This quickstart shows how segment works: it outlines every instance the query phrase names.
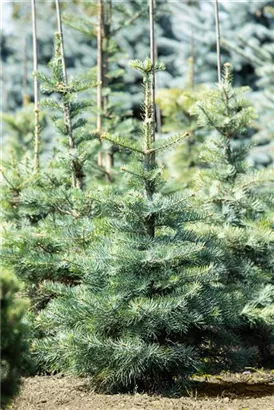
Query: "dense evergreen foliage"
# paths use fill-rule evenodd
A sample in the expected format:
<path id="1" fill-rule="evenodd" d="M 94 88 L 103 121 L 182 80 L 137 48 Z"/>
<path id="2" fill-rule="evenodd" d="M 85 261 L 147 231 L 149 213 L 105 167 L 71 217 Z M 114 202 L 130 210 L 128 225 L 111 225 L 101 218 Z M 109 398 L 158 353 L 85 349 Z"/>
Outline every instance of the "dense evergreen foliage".
<path id="1" fill-rule="evenodd" d="M 130 64 L 144 75 L 144 119 L 142 140 L 134 144 L 128 139 L 114 138 L 107 134 L 103 137 L 135 153 L 137 162 L 122 168 L 130 177 L 130 184 L 122 197 L 109 190 L 93 196 L 97 211 L 103 216 L 109 229 L 106 236 L 102 233 L 91 250 L 88 270 L 82 272 L 81 283 L 73 287 L 63 284 L 46 283 L 45 290 L 55 296 L 41 313 L 36 324 L 43 338 L 34 342 L 34 351 L 41 363 L 47 368 L 82 375 L 92 375 L 94 384 L 105 391 L 167 388 L 195 371 L 228 368 L 240 369 L 246 365 L 259 363 L 258 350 L 258 341 L 251 338 L 246 342 L 244 332 L 246 326 L 258 322 L 267 328 L 270 337 L 273 314 L 273 290 L 270 277 L 257 266 L 252 267 L 247 254 L 246 259 L 237 260 L 234 246 L 240 248 L 238 243 L 230 244 L 237 233 L 232 228 L 225 237 L 218 235 L 218 229 L 209 229 L 205 220 L 208 216 L 206 200 L 201 201 L 206 211 L 203 216 L 197 211 L 198 207 L 190 207 L 188 203 L 192 195 L 186 192 L 168 196 L 161 194 L 162 185 L 161 170 L 155 162 L 155 155 L 179 142 L 183 136 L 176 136 L 157 144 L 151 142 L 153 123 L 151 112 L 150 77 L 152 68 L 150 60 L 142 62 L 135 61 Z M 237 92 L 231 88 L 229 80 L 220 85 L 220 99 L 224 96 L 221 92 L 228 93 L 230 108 L 235 115 L 235 108 L 242 112 L 235 121 L 235 116 L 222 129 L 230 136 L 245 127 L 253 114 L 243 101 L 234 100 Z M 223 120 L 222 106 L 213 92 L 205 104 L 217 104 L 214 111 L 220 128 Z M 268 264 L 265 250 L 272 242 L 266 234 L 264 246 L 261 242 L 257 257 L 265 255 L 264 263 Z M 223 231 L 228 220 L 220 222 Z M 227 164 L 231 173 L 231 163 Z"/>
<path id="2" fill-rule="evenodd" d="M 73 283 L 77 280 L 78 276 L 64 254 L 74 258 L 68 242 L 77 245 L 77 236 L 85 249 L 83 229 L 90 233 L 89 227 L 90 223 L 89 217 L 92 212 L 92 201 L 84 192 L 85 167 L 92 167 L 93 175 L 99 178 L 104 175 L 104 170 L 97 165 L 96 156 L 98 150 L 97 131 L 91 132 L 86 127 L 86 120 L 78 116 L 90 106 L 90 101 L 76 99 L 74 94 L 91 87 L 90 81 L 75 78 L 71 83 L 64 83 L 62 62 L 60 51 L 60 39 L 58 35 L 56 39 L 55 56 L 50 65 L 52 76 L 47 76 L 38 72 L 42 90 L 46 93 L 53 94 L 51 98 L 43 100 L 42 104 L 56 113 L 52 117 L 60 137 L 55 144 L 54 157 L 48 160 L 41 172 L 35 173 L 30 161 L 26 164 L 15 163 L 14 166 L 3 170 L 5 184 L 3 184 L 3 209 L 7 223 L 4 227 L 5 246 L 3 250 L 4 261 L 15 268 L 18 276 L 28 283 L 27 290 L 32 296 L 34 305 L 48 298 L 40 296 L 39 286 L 44 279 L 51 279 Z M 75 254 L 79 256 L 79 250 L 76 245 Z"/>
<path id="3" fill-rule="evenodd" d="M 27 309 L 28 305 L 27 301 L 23 300 L 18 296 L 18 292 L 20 289 L 20 285 L 14 275 L 7 271 L 2 270 L 1 275 L 1 408 L 3 409 L 7 408 L 13 397 L 17 394 L 19 390 L 22 371 L 22 366 L 25 360 L 25 356 L 27 352 L 27 343 L 26 345 L 27 330 L 26 325 L 23 323 L 22 318 Z"/>
<path id="4" fill-rule="evenodd" d="M 200 207 L 208 212 L 208 218 L 209 230 L 215 234 L 225 254 L 224 262 L 226 274 L 224 280 L 224 286 L 238 286 L 243 294 L 246 301 L 242 316 L 243 320 L 238 334 L 251 332 L 245 343 L 257 344 L 261 355 L 269 360 L 269 349 L 273 341 L 273 290 L 273 253 L 274 249 L 273 222 L 273 203 L 274 173 L 273 169 L 263 169 L 257 172 L 248 165 L 246 158 L 250 147 L 241 141 L 248 128 L 254 116 L 253 108 L 241 97 L 246 88 L 234 89 L 231 83 L 230 64 L 226 63 L 225 68 L 224 79 L 217 89 L 206 94 L 203 99 L 192 108 L 192 113 L 197 114 L 200 126 L 215 130 L 213 134 L 207 138 L 201 148 L 201 158 L 207 166 L 196 173 L 195 200 Z M 205 229 L 204 225 L 196 227 L 199 232 Z"/>
<path id="5" fill-rule="evenodd" d="M 39 109 L 39 121 L 33 106 L 27 67 L 30 54 L 26 47 L 23 59 L 24 72 L 18 74 L 14 89 L 9 91 L 7 81 L 5 112 L 23 103 L 22 109 L 3 113 L 4 122 L 1 201 L 3 267 L 15 272 L 31 302 L 26 319 L 31 329 L 30 354 L 40 372 L 57 372 L 91 377 L 94 388 L 106 392 L 164 391 L 183 385 L 194 373 L 244 369 L 248 366 L 265 366 L 273 363 L 274 327 L 274 230 L 273 209 L 274 173 L 273 169 L 272 78 L 273 55 L 271 47 L 273 10 L 267 2 L 221 3 L 220 8 L 222 59 L 230 57 L 236 66 L 225 63 L 223 76 L 217 84 L 216 41 L 212 3 L 189 1 L 184 3 L 159 1 L 155 2 L 129 1 L 128 6 L 108 0 L 93 3 L 76 1 L 57 7 L 58 33 L 43 36 L 45 20 L 38 9 L 38 46 L 41 64 L 49 61 L 49 49 L 54 40 L 54 53 L 47 67 L 33 73 L 47 99 L 34 102 Z M 17 337 L 14 357 L 7 356 L 4 374 L 8 376 L 10 359 L 16 373 L 9 387 L 15 391 L 22 365 L 17 352 L 24 340 L 20 299 L 13 297 L 18 285 L 7 274 L 3 274 L 2 347 L 6 353 L 8 337 Z M 4 66 L 16 68 L 21 60 L 10 45 L 19 41 L 18 35 L 3 39 Z M 14 22 L 19 16 L 23 25 L 30 18 L 28 4 L 12 6 Z M 47 2 L 46 8 L 52 19 L 46 27 L 53 27 L 54 2 Z M 10 315 L 13 321 L 10 335 L 5 331 Z M 247 81 L 254 88 L 233 87 Z M 132 70 L 126 67 L 127 55 L 136 58 L 129 63 Z M 61 12 L 66 28 L 62 31 Z M 232 66 L 236 77 L 232 82 Z"/>
<path id="6" fill-rule="evenodd" d="M 198 221 L 202 217 L 187 205 L 189 195 L 185 193 L 168 196 L 161 195 L 160 188 L 162 184 L 161 169 L 156 165 L 155 158 L 158 152 L 170 147 L 182 139 L 180 135 L 156 145 L 152 141 L 154 123 L 151 114 L 151 92 L 150 88 L 152 65 L 148 59 L 143 62 L 134 61 L 130 64 L 144 75 L 144 118 L 142 138 L 134 144 L 128 139 L 114 138 L 107 134 L 103 137 L 136 154 L 136 163 L 122 168 L 130 177 L 130 183 L 134 188 L 128 188 L 123 196 L 100 192 L 100 197 L 94 199 L 102 213 L 108 215 L 106 221 L 110 228 L 107 236 L 101 236 L 88 271 L 82 277 L 82 284 L 73 288 L 63 285 L 46 285 L 47 289 L 62 296 L 52 300 L 37 320 L 46 336 L 35 344 L 36 355 L 52 369 L 94 375 L 97 386 L 108 390 L 144 388 L 152 388 L 172 382 L 174 376 L 182 377 L 194 371 L 199 361 L 199 354 L 193 339 L 193 330 L 203 325 L 214 325 L 216 318 L 216 307 L 220 302 L 221 296 L 215 289 L 217 278 L 213 268 L 213 256 L 215 249 L 205 245 L 206 239 L 183 226 Z M 213 306 L 208 305 L 209 298 L 215 301 Z"/>

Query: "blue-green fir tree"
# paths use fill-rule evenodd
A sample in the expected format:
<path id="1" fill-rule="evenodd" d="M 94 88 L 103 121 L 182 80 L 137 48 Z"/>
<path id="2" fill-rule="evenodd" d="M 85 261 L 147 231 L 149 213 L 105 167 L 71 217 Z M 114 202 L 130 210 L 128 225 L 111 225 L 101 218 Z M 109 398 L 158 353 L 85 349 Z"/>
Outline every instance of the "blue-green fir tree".
<path id="1" fill-rule="evenodd" d="M 107 236 L 103 233 L 93 247 L 87 249 L 91 260 L 82 275 L 80 284 L 73 287 L 46 281 L 43 287 L 44 291 L 55 296 L 37 318 L 36 325 L 42 337 L 33 342 L 33 352 L 38 362 L 48 370 L 92 376 L 92 381 L 96 388 L 105 391 L 124 391 L 165 389 L 184 380 L 190 374 L 221 363 L 221 367 L 241 367 L 248 363 L 253 363 L 254 347 L 246 346 L 233 330 L 238 328 L 242 322 L 247 300 L 242 285 L 224 287 L 226 272 L 223 262 L 224 254 L 211 233 L 195 233 L 195 227 L 204 217 L 194 207 L 189 205 L 191 194 L 187 192 L 167 195 L 161 193 L 163 183 L 162 170 L 157 164 L 157 156 L 160 151 L 168 149 L 182 140 L 183 136 L 179 135 L 161 141 L 153 142 L 154 122 L 152 107 L 151 78 L 154 67 L 150 59 L 143 62 L 133 61 L 130 66 L 142 73 L 144 80 L 144 114 L 143 131 L 139 141 L 135 142 L 125 138 L 116 138 L 106 133 L 104 138 L 132 152 L 136 158 L 136 162 L 122 168 L 127 177 L 125 191 L 122 196 L 111 189 L 91 193 L 95 203 L 96 212 L 104 216 L 108 231 Z M 228 339 L 225 347 L 223 338 L 224 332 Z M 162 65 L 157 62 L 155 69 L 162 69 Z"/>
<path id="2" fill-rule="evenodd" d="M 247 101 L 243 99 L 243 94 L 248 88 L 233 88 L 230 70 L 230 64 L 226 63 L 223 80 L 216 89 L 210 92 L 192 108 L 192 113 L 197 115 L 200 126 L 205 127 L 212 134 L 206 139 L 201 151 L 201 157 L 205 166 L 197 172 L 195 188 L 195 201 L 197 205 L 208 212 L 208 230 L 216 235 L 219 245 L 224 251 L 224 258 L 225 274 L 221 281 L 227 289 L 236 288 L 243 294 L 246 300 L 246 305 L 242 312 L 242 321 L 239 326 L 238 335 L 245 335 L 246 345 L 250 344 L 257 348 L 258 364 L 262 360 L 269 361 L 274 332 L 273 323 L 274 306 L 273 279 L 273 251 L 274 243 L 273 220 L 273 198 L 274 176 L 273 169 L 256 170 L 248 165 L 247 157 L 250 148 L 248 144 L 240 142 L 242 138 L 246 141 L 245 135 L 254 117 L 254 111 Z M 198 232 L 205 230 L 201 225 L 197 225 Z"/>
<path id="3" fill-rule="evenodd" d="M 3 170 L 4 179 L 2 200 L 3 204 L 2 216 L 5 221 L 3 232 L 4 243 L 2 251 L 4 263 L 15 269 L 18 276 L 27 284 L 26 289 L 32 301 L 33 306 L 41 307 L 47 298 L 39 290 L 40 284 L 46 279 L 75 283 L 81 275 L 81 268 L 75 270 L 77 265 L 75 257 L 81 254 L 80 249 L 85 250 L 86 244 L 93 240 L 96 229 L 92 224 L 91 218 L 92 212 L 92 201 L 86 193 L 85 174 L 87 169 L 91 168 L 94 176 L 100 178 L 105 171 L 96 165 L 96 157 L 99 145 L 95 135 L 85 126 L 86 120 L 80 117 L 84 110 L 90 107 L 90 101 L 77 99 L 75 95 L 89 88 L 93 85 L 82 78 L 74 78 L 67 82 L 64 78 L 60 46 L 60 35 L 56 34 L 55 56 L 50 64 L 51 76 L 38 73 L 42 90 L 53 96 L 44 100 L 41 104 L 51 109 L 53 120 L 60 137 L 56 138 L 55 147 L 51 158 L 41 164 L 41 170 L 35 172 L 32 161 L 17 163 Z M 73 250 L 66 252 L 69 248 L 68 243 L 74 243 Z"/>

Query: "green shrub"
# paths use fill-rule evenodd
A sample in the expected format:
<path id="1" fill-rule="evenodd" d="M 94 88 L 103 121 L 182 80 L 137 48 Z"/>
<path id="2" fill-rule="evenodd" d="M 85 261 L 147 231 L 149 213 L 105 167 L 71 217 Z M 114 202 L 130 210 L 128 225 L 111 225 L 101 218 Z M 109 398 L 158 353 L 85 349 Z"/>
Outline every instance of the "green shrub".
<path id="1" fill-rule="evenodd" d="M 27 350 L 27 344 L 25 340 L 26 331 L 26 327 L 22 320 L 22 319 L 27 307 L 27 302 L 18 296 L 18 292 L 20 289 L 20 285 L 14 275 L 7 271 L 1 272 L 1 408 L 4 409 L 14 396 L 19 392 L 20 382 L 22 371 L 22 366 L 24 359 L 24 355 Z"/>

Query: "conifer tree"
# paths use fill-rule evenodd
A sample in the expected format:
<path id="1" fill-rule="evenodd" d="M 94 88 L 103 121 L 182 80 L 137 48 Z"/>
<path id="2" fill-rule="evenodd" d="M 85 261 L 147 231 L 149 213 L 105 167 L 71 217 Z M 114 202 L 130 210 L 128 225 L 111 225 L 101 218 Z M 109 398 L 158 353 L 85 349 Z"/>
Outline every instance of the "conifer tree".
<path id="1" fill-rule="evenodd" d="M 163 168 L 158 163 L 159 155 L 185 140 L 182 134 L 155 141 L 155 103 L 154 96 L 155 72 L 163 69 L 163 65 L 155 61 L 153 40 L 150 59 L 133 61 L 130 66 L 143 76 L 144 97 L 142 133 L 139 139 L 120 131 L 117 122 L 99 132 L 102 140 L 131 154 L 131 162 L 123 166 L 123 186 L 102 188 L 95 183 L 87 183 L 87 173 L 94 177 L 103 170 L 95 164 L 98 151 L 98 130 L 91 132 L 87 119 L 82 116 L 83 110 L 90 109 L 90 97 L 87 101 L 77 100 L 77 94 L 90 88 L 91 82 L 80 77 L 68 80 L 64 60 L 61 17 L 58 12 L 59 29 L 56 36 L 55 56 L 50 65 L 50 75 L 37 73 L 43 91 L 51 95 L 43 104 L 53 112 L 52 119 L 61 137 L 61 145 L 54 141 L 55 150 L 51 159 L 41 166 L 41 172 L 33 174 L 28 164 L 23 164 L 27 182 L 22 189 L 19 173 L 16 186 L 6 178 L 10 186 L 7 212 L 9 219 L 4 228 L 3 258 L 5 265 L 13 267 L 26 284 L 32 303 L 31 321 L 35 333 L 32 348 L 35 357 L 44 370 L 91 376 L 96 388 L 106 391 L 131 391 L 167 388 L 200 370 L 241 369 L 246 365 L 259 364 L 259 356 L 273 340 L 274 293 L 273 288 L 273 216 L 270 192 L 274 173 L 270 170 L 250 172 L 244 160 L 247 150 L 240 141 L 246 127 L 253 115 L 251 108 L 241 99 L 241 90 L 233 90 L 228 65 L 223 82 L 191 109 L 205 130 L 209 125 L 212 133 L 202 151 L 207 166 L 200 171 L 196 186 L 196 197 L 189 191 L 166 195 L 164 188 Z M 153 38 L 153 13 L 151 13 L 151 33 Z M 193 99 L 184 103 L 193 107 Z M 154 3 L 150 0 L 151 12 Z"/>
<path id="2" fill-rule="evenodd" d="M 187 375 L 212 365 L 240 367 L 252 363 L 253 347 L 246 348 L 235 332 L 242 322 L 243 310 L 246 304 L 246 293 L 239 287 L 224 288 L 223 252 L 219 250 L 211 234 L 195 233 L 194 227 L 203 218 L 196 209 L 189 206 L 189 192 L 166 195 L 161 194 L 162 172 L 156 161 L 158 152 L 168 149 L 182 140 L 183 136 L 179 135 L 162 142 L 153 142 L 152 95 L 152 72 L 164 68 L 148 59 L 143 62 L 134 61 L 129 65 L 143 74 L 144 82 L 144 118 L 142 139 L 134 143 L 129 139 L 114 137 L 106 133 L 103 138 L 133 152 L 136 157 L 136 164 L 125 165 L 122 169 L 129 178 L 130 185 L 122 195 L 110 190 L 91 193 L 97 211 L 104 217 L 109 230 L 107 236 L 102 235 L 96 246 L 89 250 L 89 267 L 82 276 L 80 284 L 73 287 L 50 282 L 44 283 L 44 291 L 56 295 L 37 318 L 36 326 L 43 336 L 33 342 L 33 352 L 39 362 L 49 371 L 59 371 L 83 375 L 90 375 L 96 388 L 106 391 L 154 390 L 160 388 L 167 388 L 186 379 Z M 224 349 L 224 333 L 228 339 Z"/>
<path id="3" fill-rule="evenodd" d="M 57 130 L 61 135 L 61 144 L 55 143 L 55 154 L 42 166 L 40 174 L 31 172 L 25 167 L 22 172 L 26 174 L 24 187 L 22 183 L 21 174 L 16 173 L 15 180 L 21 189 L 16 189 L 17 185 L 7 177 L 6 194 L 3 200 L 6 204 L 6 214 L 10 215 L 4 227 L 3 235 L 4 239 L 4 244 L 2 252 L 4 264 L 15 269 L 18 275 L 27 285 L 26 289 L 31 298 L 33 308 L 41 308 L 49 296 L 41 294 L 39 287 L 43 280 L 48 278 L 61 282 L 76 283 L 82 273 L 81 268 L 75 273 L 77 255 L 85 252 L 86 242 L 93 241 L 94 236 L 91 232 L 95 230 L 90 219 L 92 212 L 92 201 L 84 191 L 84 167 L 94 167 L 94 176 L 99 175 L 102 171 L 95 166 L 98 141 L 85 126 L 87 120 L 78 117 L 86 109 L 90 107 L 90 101 L 76 99 L 76 94 L 91 87 L 91 83 L 81 78 L 74 78 L 64 83 L 64 68 L 60 51 L 60 34 L 56 33 L 55 56 L 50 64 L 51 76 L 37 73 L 43 93 L 52 94 L 51 98 L 44 99 L 41 103 L 44 107 L 49 107 Z M 67 253 L 69 243 L 74 243 L 74 247 Z M 67 109 L 69 110 L 70 127 L 68 126 Z M 74 145 L 72 150 L 70 137 Z M 18 167 L 22 170 L 23 164 Z"/>
<path id="4" fill-rule="evenodd" d="M 270 21 L 262 30 L 264 34 L 264 38 L 244 38 L 243 35 L 238 36 L 234 41 L 230 40 L 223 40 L 223 46 L 229 50 L 232 54 L 236 54 L 251 64 L 257 76 L 256 89 L 252 94 L 255 108 L 258 115 L 253 125 L 255 132 L 252 136 L 252 143 L 257 146 L 252 147 L 252 161 L 257 167 L 268 166 L 273 166 L 274 158 L 273 143 L 274 145 L 274 136 L 273 123 L 274 105 L 273 96 L 274 92 L 273 69 L 274 56 L 273 47 L 273 27 Z M 267 20 L 274 15 L 274 8 L 265 6 L 259 13 Z"/>
<path id="5" fill-rule="evenodd" d="M 209 212 L 208 220 L 209 230 L 214 232 L 225 255 L 224 262 L 226 272 L 223 283 L 229 290 L 231 286 L 238 287 L 246 298 L 246 305 L 242 312 L 242 321 L 238 333 L 246 336 L 246 345 L 250 344 L 259 349 L 258 355 L 259 359 L 269 359 L 270 346 L 273 342 L 274 330 L 273 326 L 274 310 L 273 265 L 274 236 L 273 227 L 273 199 L 271 195 L 274 185 L 274 174 L 273 169 L 256 171 L 248 166 L 246 159 L 249 150 L 249 146 L 240 142 L 254 117 L 254 111 L 242 97 L 247 88 L 234 89 L 232 85 L 230 64 L 226 63 L 223 80 L 215 91 L 210 92 L 192 108 L 192 113 L 197 115 L 200 126 L 215 131 L 210 137 L 206 138 L 201 150 L 201 156 L 206 166 L 197 173 L 195 188 L 196 196 L 196 203 L 203 209 Z M 197 225 L 198 230 L 204 230 L 203 226 Z"/>

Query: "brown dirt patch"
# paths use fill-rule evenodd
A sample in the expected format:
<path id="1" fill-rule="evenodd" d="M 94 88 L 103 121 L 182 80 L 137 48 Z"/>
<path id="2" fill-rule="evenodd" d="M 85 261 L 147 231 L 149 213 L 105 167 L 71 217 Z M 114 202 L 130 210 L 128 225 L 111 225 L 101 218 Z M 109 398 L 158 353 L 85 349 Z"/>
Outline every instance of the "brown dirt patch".
<path id="1" fill-rule="evenodd" d="M 91 391 L 87 380 L 78 378 L 53 376 L 38 376 L 24 380 L 20 396 L 15 401 L 11 408 L 13 410 L 199 410 L 274 410 L 274 372 L 261 372 L 242 374 L 225 374 L 218 376 L 207 376 L 196 378 L 196 384 L 186 391 L 182 391 L 182 398 L 171 398 L 138 394 L 134 395 L 104 395 L 96 394 Z"/>

